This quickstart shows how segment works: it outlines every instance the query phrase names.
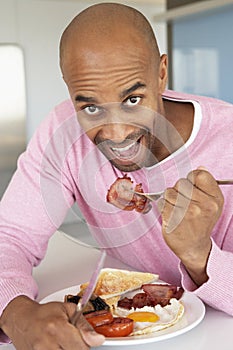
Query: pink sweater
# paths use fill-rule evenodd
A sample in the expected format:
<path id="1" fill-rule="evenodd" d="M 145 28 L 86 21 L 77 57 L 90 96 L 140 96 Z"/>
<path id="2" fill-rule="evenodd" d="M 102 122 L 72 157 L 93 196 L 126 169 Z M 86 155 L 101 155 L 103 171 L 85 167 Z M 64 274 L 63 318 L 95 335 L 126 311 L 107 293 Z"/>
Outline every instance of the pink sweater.
<path id="1" fill-rule="evenodd" d="M 69 207 L 76 201 L 84 216 L 92 233 L 101 246 L 107 248 L 110 254 L 139 270 L 150 271 L 159 274 L 161 279 L 171 283 L 182 284 L 186 290 L 192 291 L 204 301 L 211 306 L 233 315 L 233 222 L 232 218 L 233 208 L 233 187 L 229 186 L 222 187 L 225 200 L 223 213 L 212 233 L 213 244 L 208 263 L 208 281 L 199 288 L 195 286 L 178 259 L 166 245 L 161 234 L 161 221 L 155 204 L 148 214 L 142 215 L 138 213 L 119 210 L 106 202 L 107 190 L 116 177 L 123 174 L 114 168 L 88 138 L 79 127 L 71 101 L 67 100 L 56 107 L 38 129 L 28 146 L 26 152 L 20 156 L 17 170 L 1 202 L 0 223 L 0 314 L 11 299 L 21 294 L 34 298 L 37 294 L 37 286 L 32 277 L 32 268 L 38 265 L 45 255 L 49 238 L 62 223 Z M 233 178 L 233 139 L 232 130 L 233 106 L 227 103 L 209 98 L 186 95 L 168 91 L 164 96 L 168 98 L 196 100 L 200 105 L 203 117 L 199 131 L 194 140 L 189 146 L 156 166 L 131 173 L 130 177 L 136 182 L 142 182 L 145 191 L 152 189 L 156 191 L 173 185 L 181 177 L 186 177 L 187 173 L 198 166 L 203 165 L 217 178 Z"/>

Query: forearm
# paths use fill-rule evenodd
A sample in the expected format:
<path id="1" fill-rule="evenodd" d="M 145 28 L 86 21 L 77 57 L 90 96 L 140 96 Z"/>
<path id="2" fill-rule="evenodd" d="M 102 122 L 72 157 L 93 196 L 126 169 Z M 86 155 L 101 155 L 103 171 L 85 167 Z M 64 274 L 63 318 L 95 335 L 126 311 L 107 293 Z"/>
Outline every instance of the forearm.
<path id="1" fill-rule="evenodd" d="M 7 240 L 7 233 L 6 235 L 1 232 L 0 237 L 0 284 L 1 288 L 0 303 L 0 315 L 10 302 L 18 296 L 23 295 L 27 296 L 32 299 L 36 297 L 38 290 L 37 284 L 32 276 L 32 272 L 33 264 L 35 261 L 32 255 L 21 247 L 21 248 L 17 245 L 15 239 L 10 239 L 10 234 Z M 0 343 L 4 343 L 8 341 L 8 340 L 1 331 L 0 334 Z"/>
<path id="2" fill-rule="evenodd" d="M 27 312 L 26 309 L 32 306 L 33 302 L 35 304 L 37 303 L 25 296 L 21 295 L 22 296 L 18 296 L 9 302 L 9 303 L 3 311 L 3 312 L 0 318 L 0 328 L 4 333 L 6 335 L 10 338 L 14 338 L 14 332 L 21 332 L 17 328 L 16 324 L 18 323 L 15 321 L 19 319 L 19 315 L 23 315 Z"/>
<path id="3" fill-rule="evenodd" d="M 18 169 L 11 182 L 0 203 L 0 285 L 1 289 L 0 302 L 0 315 L 8 303 L 17 296 L 21 295 L 25 295 L 32 299 L 36 298 L 37 292 L 37 286 L 35 281 L 32 276 L 32 269 L 44 258 L 46 251 L 49 239 L 56 229 L 45 209 L 40 191 L 40 173 L 30 156 L 33 150 L 28 154 L 24 154 L 20 159 L 18 163 Z M 61 222 L 66 212 L 67 206 L 56 202 Z M 2 339 L 0 333 L 0 341 Z"/>
<path id="4" fill-rule="evenodd" d="M 200 286 L 194 283 L 194 282 L 187 271 L 184 265 L 180 264 L 180 269 L 182 277 L 182 284 L 185 290 L 194 292 L 197 296 L 201 298 L 204 302 L 214 308 L 225 312 L 233 316 L 233 275 L 232 271 L 233 261 L 233 253 L 226 251 L 221 250 L 215 243 L 216 242 L 212 241 L 212 246 L 207 265 L 207 270 L 208 280 Z"/>
<path id="5" fill-rule="evenodd" d="M 202 254 L 190 255 L 189 254 L 185 255 L 186 259 L 181 260 L 186 270 L 195 284 L 195 285 L 200 286 L 207 281 L 209 277 L 207 273 L 207 267 L 209 256 L 211 250 L 212 244 L 211 239 L 209 239 L 207 243 L 202 248 Z"/>

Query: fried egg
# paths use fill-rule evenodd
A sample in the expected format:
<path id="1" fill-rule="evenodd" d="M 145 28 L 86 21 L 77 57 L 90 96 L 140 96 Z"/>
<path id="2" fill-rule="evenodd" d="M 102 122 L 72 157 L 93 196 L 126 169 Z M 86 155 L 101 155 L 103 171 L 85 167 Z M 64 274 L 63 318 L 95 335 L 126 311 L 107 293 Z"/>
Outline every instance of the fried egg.
<path id="1" fill-rule="evenodd" d="M 151 333 L 159 331 L 164 329 L 170 327 L 178 322 L 182 317 L 184 313 L 184 307 L 182 303 L 178 300 L 172 297 L 169 304 L 164 307 L 160 305 L 156 305 L 155 307 L 151 307 L 145 306 L 143 308 L 139 308 L 127 310 L 119 307 L 115 310 L 116 315 L 130 318 L 134 320 L 134 330 L 130 335 L 142 335 Z"/>

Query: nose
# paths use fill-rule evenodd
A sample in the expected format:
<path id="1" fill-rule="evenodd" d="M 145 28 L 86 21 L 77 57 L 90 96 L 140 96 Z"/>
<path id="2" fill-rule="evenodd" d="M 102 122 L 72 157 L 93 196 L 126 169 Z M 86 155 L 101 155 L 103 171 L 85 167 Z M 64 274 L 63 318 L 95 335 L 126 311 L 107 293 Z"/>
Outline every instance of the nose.
<path id="1" fill-rule="evenodd" d="M 113 104 L 107 111 L 105 121 L 103 126 L 102 124 L 102 130 L 101 135 L 103 139 L 107 139 L 110 140 L 115 143 L 120 143 L 124 141 L 127 137 L 130 134 L 134 131 L 135 127 L 131 119 L 128 114 L 124 111 L 117 105 Z"/>
<path id="2" fill-rule="evenodd" d="M 125 124 L 121 122 L 116 122 L 118 123 L 106 123 L 102 128 L 101 136 L 103 139 L 110 140 L 115 143 L 120 143 L 124 141 L 128 135 L 132 133 L 133 129 L 133 127 L 129 125 Z"/>

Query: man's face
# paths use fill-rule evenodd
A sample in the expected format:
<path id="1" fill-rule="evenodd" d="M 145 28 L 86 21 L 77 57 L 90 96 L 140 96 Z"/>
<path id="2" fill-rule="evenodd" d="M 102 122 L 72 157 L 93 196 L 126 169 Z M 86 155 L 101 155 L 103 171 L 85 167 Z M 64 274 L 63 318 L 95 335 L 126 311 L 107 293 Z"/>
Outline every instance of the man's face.
<path id="1" fill-rule="evenodd" d="M 150 57 L 148 48 L 139 48 L 135 45 L 126 46 L 123 41 L 122 47 L 113 49 L 108 46 L 99 48 L 98 43 L 89 47 L 75 48 L 65 63 L 63 69 L 63 74 L 80 123 L 87 135 L 114 166 L 125 172 L 133 171 L 145 166 L 150 166 L 157 162 L 156 157 L 157 141 L 154 135 L 156 124 L 155 110 L 160 112 L 159 93 L 159 83 L 158 72 L 159 62 L 154 62 Z"/>

